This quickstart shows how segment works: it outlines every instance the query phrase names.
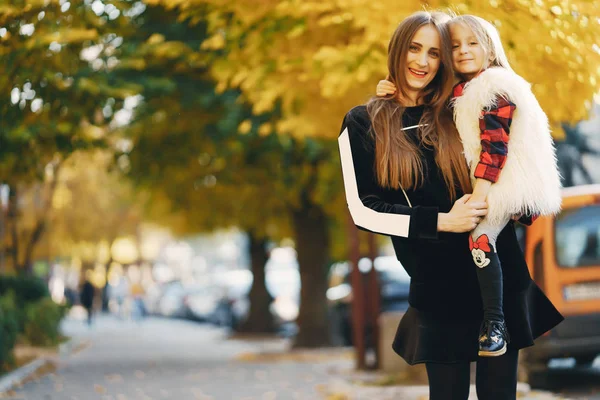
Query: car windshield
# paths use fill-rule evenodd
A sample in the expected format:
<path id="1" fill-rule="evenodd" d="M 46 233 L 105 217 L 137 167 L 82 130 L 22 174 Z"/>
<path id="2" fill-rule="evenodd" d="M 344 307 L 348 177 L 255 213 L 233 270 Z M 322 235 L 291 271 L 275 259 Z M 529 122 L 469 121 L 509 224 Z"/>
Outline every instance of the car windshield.
<path id="1" fill-rule="evenodd" d="M 595 205 L 580 208 L 566 209 L 557 216 L 555 226 L 556 259 L 558 264 L 563 267 L 574 268 L 584 266 L 600 265 L 600 206 Z"/>

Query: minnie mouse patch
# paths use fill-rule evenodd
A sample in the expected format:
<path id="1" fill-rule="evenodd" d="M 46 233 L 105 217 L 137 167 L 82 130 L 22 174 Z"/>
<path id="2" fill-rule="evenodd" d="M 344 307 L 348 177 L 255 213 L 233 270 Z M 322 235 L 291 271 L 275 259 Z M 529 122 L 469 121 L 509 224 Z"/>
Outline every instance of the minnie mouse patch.
<path id="1" fill-rule="evenodd" d="M 475 241 L 473 241 L 473 237 L 469 236 L 469 245 L 474 262 L 479 268 L 483 268 L 490 264 L 490 259 L 487 258 L 486 253 L 491 252 L 491 247 L 489 243 L 489 239 L 487 235 L 483 234 Z"/>

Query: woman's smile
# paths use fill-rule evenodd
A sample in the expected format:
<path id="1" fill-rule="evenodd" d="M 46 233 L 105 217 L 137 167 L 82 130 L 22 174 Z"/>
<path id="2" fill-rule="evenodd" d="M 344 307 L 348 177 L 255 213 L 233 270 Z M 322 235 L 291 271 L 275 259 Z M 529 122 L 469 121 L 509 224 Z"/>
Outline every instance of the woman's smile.
<path id="1" fill-rule="evenodd" d="M 427 74 L 427 72 L 410 68 L 408 68 L 412 75 L 418 78 L 424 78 Z"/>

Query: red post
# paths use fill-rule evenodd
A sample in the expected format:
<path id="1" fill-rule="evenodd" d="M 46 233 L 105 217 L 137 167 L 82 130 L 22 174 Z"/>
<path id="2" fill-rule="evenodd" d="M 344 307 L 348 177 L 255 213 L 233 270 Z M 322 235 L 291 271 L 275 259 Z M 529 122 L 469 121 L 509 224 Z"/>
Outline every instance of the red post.
<path id="1" fill-rule="evenodd" d="M 375 359 L 373 364 L 368 367 L 376 370 L 379 366 L 380 355 L 379 342 L 379 329 L 378 320 L 380 312 L 380 287 L 377 272 L 375 268 L 375 259 L 377 256 L 376 238 L 374 234 L 369 234 L 368 239 L 369 257 L 372 262 L 372 267 L 368 274 L 367 292 L 366 296 L 367 302 L 367 309 L 368 325 L 371 329 L 370 342 L 368 345 L 373 348 L 375 355 Z"/>
<path id="2" fill-rule="evenodd" d="M 357 369 L 366 369 L 366 362 L 365 324 L 366 320 L 365 315 L 366 307 L 365 309 L 364 288 L 361 274 L 358 268 L 358 262 L 360 258 L 359 238 L 358 231 L 348 213 L 347 225 L 347 229 L 349 241 L 349 260 L 352 266 L 351 273 L 352 299 L 351 305 L 352 317 L 352 328 L 353 340 L 355 351 Z"/>

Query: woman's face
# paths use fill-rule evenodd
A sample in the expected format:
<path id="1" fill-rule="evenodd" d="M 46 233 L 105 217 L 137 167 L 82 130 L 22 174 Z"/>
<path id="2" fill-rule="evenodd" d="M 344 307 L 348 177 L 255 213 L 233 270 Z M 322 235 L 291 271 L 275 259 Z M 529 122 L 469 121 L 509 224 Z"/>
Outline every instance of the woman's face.
<path id="1" fill-rule="evenodd" d="M 438 72 L 440 64 L 440 44 L 441 42 L 439 34 L 433 26 L 429 25 L 423 25 L 415 34 L 411 41 L 407 55 L 407 68 L 405 72 L 408 85 L 408 92 L 419 92 L 426 88 Z"/>
<path id="2" fill-rule="evenodd" d="M 470 28 L 462 23 L 455 23 L 450 25 L 450 29 L 452 48 L 452 61 L 455 72 L 460 74 L 469 80 L 476 76 L 482 70 L 487 68 L 488 64 L 485 50 L 479 42 Z"/>

